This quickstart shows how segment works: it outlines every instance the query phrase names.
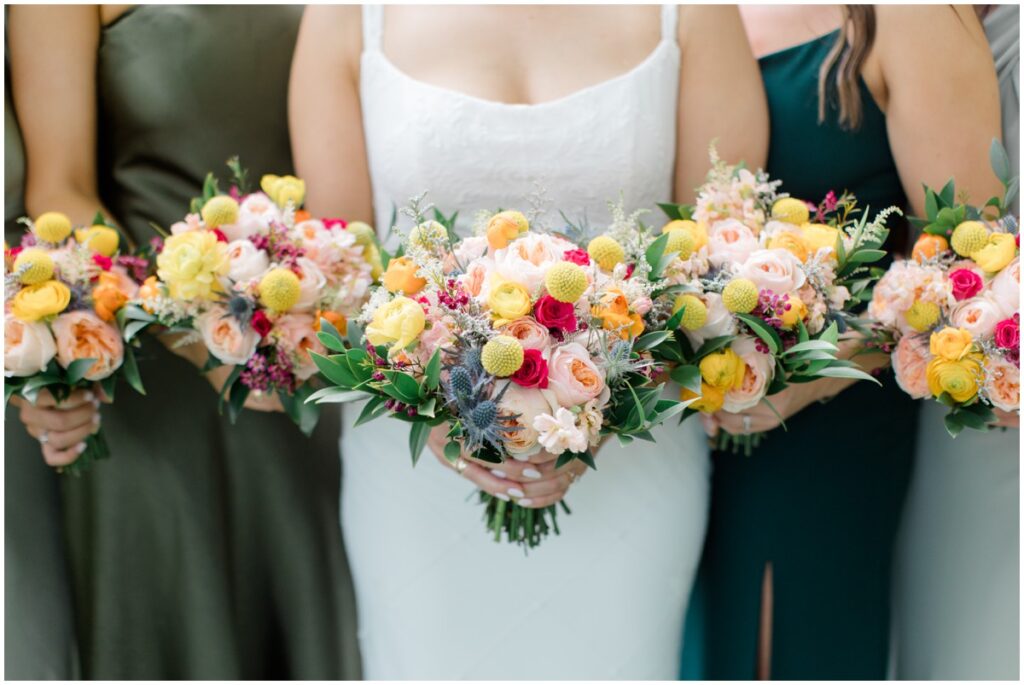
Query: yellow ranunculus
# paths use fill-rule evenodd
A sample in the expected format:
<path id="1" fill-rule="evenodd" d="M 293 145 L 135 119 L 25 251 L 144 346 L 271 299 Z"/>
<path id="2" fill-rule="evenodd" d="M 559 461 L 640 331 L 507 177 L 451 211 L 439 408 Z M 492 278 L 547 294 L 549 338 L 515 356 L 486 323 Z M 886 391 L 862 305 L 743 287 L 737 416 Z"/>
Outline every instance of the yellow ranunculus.
<path id="1" fill-rule="evenodd" d="M 262 176 L 260 184 L 262 190 L 270 197 L 272 201 L 280 207 L 285 208 L 290 202 L 297 208 L 301 206 L 304 200 L 306 189 L 304 181 L 292 175 L 278 176 L 269 174 Z"/>
<path id="2" fill-rule="evenodd" d="M 70 300 L 70 289 L 64 284 L 55 280 L 50 280 L 39 284 L 24 287 L 16 294 L 11 305 L 11 312 L 14 317 L 25 322 L 34 322 L 46 317 L 58 314 L 68 307 Z"/>
<path id="3" fill-rule="evenodd" d="M 803 320 L 807 317 L 808 309 L 804 302 L 798 297 L 792 294 L 788 296 L 787 304 L 791 307 L 781 312 L 781 319 L 784 327 L 788 329 L 794 328 L 798 322 Z"/>
<path id="4" fill-rule="evenodd" d="M 166 241 L 163 250 L 157 258 L 157 275 L 166 284 L 171 298 L 188 300 L 203 299 L 211 299 L 221 288 L 219 277 L 226 275 L 229 268 L 229 261 L 227 245 L 219 240 L 212 231 L 191 231 L 171 236 Z"/>
<path id="5" fill-rule="evenodd" d="M 486 228 L 486 236 L 491 250 L 498 250 L 506 248 L 511 241 L 528 231 L 529 223 L 525 216 L 520 212 L 513 210 L 507 210 L 495 214 L 489 221 Z"/>
<path id="6" fill-rule="evenodd" d="M 1017 249 L 1014 236 L 1006 233 L 992 233 L 988 238 L 988 243 L 970 256 L 985 272 L 994 273 L 1001 271 L 1015 258 Z"/>
<path id="7" fill-rule="evenodd" d="M 745 363 L 731 348 L 709 354 L 702 359 L 699 366 L 702 377 L 707 384 L 724 391 L 739 388 L 742 384 L 745 372 Z"/>
<path id="8" fill-rule="evenodd" d="M 89 228 L 79 229 L 75 230 L 75 238 L 77 242 L 87 247 L 95 252 L 107 257 L 111 257 L 117 252 L 119 245 L 119 236 L 116 230 L 110 227 L 103 225 L 95 225 Z"/>
<path id="9" fill-rule="evenodd" d="M 713 413 L 721 409 L 724 403 L 724 397 L 725 391 L 702 382 L 701 387 L 701 393 L 699 396 L 692 391 L 686 388 L 681 388 L 680 398 L 683 402 L 696 397 L 700 398 L 688 406 L 694 410 L 706 413 Z"/>
<path id="10" fill-rule="evenodd" d="M 783 249 L 792 253 L 799 261 L 804 262 L 808 256 L 808 249 L 802 237 L 793 231 L 779 231 L 768 241 L 768 249 Z"/>
<path id="11" fill-rule="evenodd" d="M 930 351 L 932 355 L 951 361 L 958 361 L 967 355 L 972 350 L 973 340 L 971 335 L 966 329 L 949 327 L 948 326 L 930 336 Z"/>
<path id="12" fill-rule="evenodd" d="M 531 312 L 532 304 L 529 293 L 524 286 L 516 282 L 506 280 L 494 284 L 488 295 L 487 303 L 489 308 L 496 318 L 508 321 L 520 318 Z"/>
<path id="13" fill-rule="evenodd" d="M 388 291 L 394 293 L 400 291 L 404 294 L 411 295 L 420 291 L 427 283 L 425 279 L 416 275 L 419 268 L 410 258 L 404 256 L 391 259 L 387 269 L 381 279 L 383 284 Z"/>
<path id="14" fill-rule="evenodd" d="M 926 376 L 930 392 L 937 398 L 944 392 L 949 394 L 952 399 L 959 403 L 967 402 L 977 394 L 979 382 L 981 378 L 981 354 L 974 353 L 958 361 L 953 361 L 938 357 L 931 359 L 926 368 Z"/>
<path id="15" fill-rule="evenodd" d="M 389 345 L 389 356 L 395 355 L 416 340 L 425 327 L 425 314 L 421 305 L 406 297 L 400 296 L 381 306 L 375 311 L 373 319 L 365 331 L 366 338 L 372 345 Z"/>
<path id="16" fill-rule="evenodd" d="M 815 254 L 820 248 L 831 248 L 830 258 L 834 260 L 837 259 L 836 248 L 837 241 L 840 236 L 838 229 L 824 224 L 805 224 L 801 229 L 801 234 L 804 243 L 811 254 Z"/>

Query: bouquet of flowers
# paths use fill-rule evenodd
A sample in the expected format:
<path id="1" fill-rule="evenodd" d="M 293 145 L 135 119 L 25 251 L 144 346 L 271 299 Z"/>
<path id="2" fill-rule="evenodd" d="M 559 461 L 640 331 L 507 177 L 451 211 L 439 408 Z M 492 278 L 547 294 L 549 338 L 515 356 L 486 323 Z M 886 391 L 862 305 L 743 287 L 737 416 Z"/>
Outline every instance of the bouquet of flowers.
<path id="1" fill-rule="evenodd" d="M 5 403 L 16 393 L 34 404 L 40 391 L 46 388 L 59 403 L 75 390 L 89 388 L 98 383 L 108 398 L 113 398 L 118 375 L 123 377 L 136 391 L 145 394 L 130 341 L 132 337 L 125 315 L 125 304 L 136 295 L 147 268 L 146 260 L 121 251 L 120 234 L 98 213 L 91 226 L 74 229 L 71 220 L 60 212 L 46 212 L 34 220 L 22 219 L 29 229 L 18 247 L 5 248 L 5 348 L 4 353 Z M 101 429 L 86 439 L 81 457 L 61 471 L 78 475 L 88 469 L 95 460 L 110 456 Z"/>
<path id="2" fill-rule="evenodd" d="M 1002 216 L 1017 187 L 1001 147 L 995 144 L 992 150 L 993 164 L 1007 188 L 1006 200 L 992 199 L 981 209 L 955 200 L 955 189 L 952 180 L 939 192 L 926 188 L 926 218 L 915 221 L 924 231 L 913 247 L 912 259 L 896 261 L 876 285 L 868 312 L 877 323 L 878 346 L 892 354 L 892 363 L 899 387 L 914 398 L 934 398 L 950 408 L 943 422 L 950 435 L 956 437 L 965 427 L 984 431 L 995 418 L 992 407 L 1011 412 L 1020 409 L 1019 266 L 1019 223 L 1011 216 Z"/>
<path id="3" fill-rule="evenodd" d="M 233 367 L 221 391 L 221 404 L 234 422 L 250 392 L 276 394 L 287 412 L 304 433 L 311 433 L 319 418 L 318 406 L 303 402 L 314 390 L 316 369 L 309 352 L 326 352 L 317 336 L 321 320 L 329 320 L 336 329 L 344 330 L 349 316 L 357 313 L 381 267 L 373 229 L 366 224 L 314 218 L 301 208 L 305 193 L 304 182 L 292 176 L 264 176 L 261 181 L 262 192 L 248 192 L 246 173 L 234 158 L 228 163 L 235 176 L 229 193 L 221 193 L 212 174 L 207 177 L 202 198 L 193 201 L 193 212 L 172 226 L 157 250 L 155 275 L 148 278 L 132 304 L 128 317 L 186 334 L 177 344 L 202 342 L 210 353 L 206 371 L 225 364 Z"/>
<path id="4" fill-rule="evenodd" d="M 822 376 L 875 380 L 850 361 L 836 358 L 840 334 L 863 327 L 853 311 L 869 297 L 872 280 L 878 275 L 867 266 L 885 255 L 880 248 L 888 234 L 884 220 L 897 209 L 882 210 L 872 222 L 856 208 L 855 197 L 831 193 L 817 206 L 776 193 L 780 181 L 771 181 L 765 173 L 723 163 L 712 150 L 713 166 L 694 206 L 660 205 L 671 220 L 661 229 L 667 245 L 664 275 L 673 286 L 664 292 L 673 299 L 673 315 L 667 326 L 675 334 L 652 350 L 657 358 L 675 365 L 670 375 L 683 387 L 682 399 L 695 399 L 686 412 L 743 412 L 783 389 L 790 383 L 808 382 Z M 736 436 L 721 432 L 718 448 L 742 449 L 749 455 L 761 438 L 760 434 Z"/>
<path id="5" fill-rule="evenodd" d="M 349 324 L 347 350 L 342 334 L 324 321 L 320 340 L 334 355 L 314 355 L 317 365 L 334 387 L 317 392 L 313 399 L 322 403 L 367 400 L 356 425 L 387 415 L 410 423 L 410 448 L 414 465 L 435 426 L 447 427 L 446 458 L 454 464 L 464 451 L 477 459 L 498 464 L 508 458 L 525 459 L 543 449 L 558 456 L 557 467 L 578 459 L 595 469 L 591 452 L 605 436 L 616 435 L 623 444 L 636 438 L 651 440 L 650 429 L 684 409 L 684 403 L 662 398 L 662 386 L 651 381 L 659 368 L 645 351 L 668 335 L 654 330 L 652 263 L 643 253 L 631 252 L 612 235 L 636 229 L 620 227 L 590 241 L 586 250 L 565 236 L 533 229 L 524 213 L 509 210 L 479 217 L 475 235 L 458 241 L 451 229 L 454 221 L 438 213 L 428 221 L 416 201 L 408 212 L 417 225 L 404 237 L 402 250 L 388 261 L 382 280 L 357 319 L 363 330 Z M 487 527 L 495 536 L 526 547 L 535 547 L 553 530 L 557 533 L 556 507 L 529 508 L 480 492 Z"/>

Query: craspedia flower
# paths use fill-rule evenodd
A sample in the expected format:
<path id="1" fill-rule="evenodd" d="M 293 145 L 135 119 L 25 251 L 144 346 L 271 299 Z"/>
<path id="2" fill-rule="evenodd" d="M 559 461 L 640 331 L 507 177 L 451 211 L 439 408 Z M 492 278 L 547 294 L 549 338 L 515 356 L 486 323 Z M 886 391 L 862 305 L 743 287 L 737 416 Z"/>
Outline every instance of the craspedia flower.
<path id="1" fill-rule="evenodd" d="M 219 195 L 212 198 L 203 205 L 201 212 L 201 216 L 207 227 L 214 228 L 224 225 L 229 225 L 237 222 L 239 214 L 239 205 L 231 196 Z"/>
<path id="2" fill-rule="evenodd" d="M 809 221 L 809 210 L 805 202 L 795 198 L 787 197 L 777 200 L 772 207 L 771 214 L 773 219 L 799 226 Z"/>
<path id="3" fill-rule="evenodd" d="M 42 249 L 30 248 L 22 251 L 17 257 L 14 263 L 14 272 L 20 272 L 19 280 L 22 284 L 31 285 L 41 283 L 48 280 L 53 276 L 54 264 L 49 254 Z"/>
<path id="4" fill-rule="evenodd" d="M 549 294 L 555 299 L 564 303 L 574 303 L 582 296 L 588 285 L 586 274 L 580 266 L 570 262 L 558 262 L 551 267 L 545 276 L 545 285 Z"/>
<path id="5" fill-rule="evenodd" d="M 409 237 L 410 243 L 428 249 L 447 240 L 447 231 L 443 225 L 436 221 L 430 220 L 422 223 L 414 227 L 411 231 Z"/>
<path id="6" fill-rule="evenodd" d="M 49 243 L 59 243 L 63 241 L 71 234 L 72 228 L 72 223 L 68 216 L 60 212 L 46 212 L 38 217 L 33 224 L 32 231 L 39 239 Z"/>
<path id="7" fill-rule="evenodd" d="M 264 275 L 259 284 L 260 300 L 262 304 L 268 308 L 277 312 L 284 312 L 294 306 L 299 300 L 301 293 L 300 280 L 293 271 L 283 268 L 275 268 Z"/>
<path id="8" fill-rule="evenodd" d="M 699 329 L 704 326 L 707 320 L 707 307 L 699 298 L 691 294 L 682 294 L 676 300 L 673 309 L 673 314 L 685 307 L 684 313 L 680 322 L 680 326 L 687 330 L 693 331 Z"/>
<path id="9" fill-rule="evenodd" d="M 932 302 L 916 300 L 906 313 L 905 317 L 909 325 L 915 330 L 919 332 L 923 332 L 929 330 L 938 322 L 940 315 L 940 309 L 938 305 Z"/>
<path id="10" fill-rule="evenodd" d="M 685 261 L 691 257 L 694 251 L 695 245 L 695 241 L 689 231 L 685 230 L 672 230 L 667 233 L 668 238 L 665 250 L 666 253 L 678 253 L 678 258 Z"/>
<path id="11" fill-rule="evenodd" d="M 615 240 L 608 236 L 599 236 L 590 241 L 587 248 L 588 255 L 605 271 L 611 271 L 618 264 L 624 261 L 625 257 L 625 253 L 623 247 Z"/>
<path id="12" fill-rule="evenodd" d="M 965 221 L 954 229 L 951 240 L 952 249 L 960 256 L 969 257 L 988 243 L 989 231 L 981 222 L 973 221 Z"/>
<path id="13" fill-rule="evenodd" d="M 345 230 L 354 236 L 357 244 L 364 246 L 369 246 L 374 244 L 375 232 L 371 226 L 363 222 L 357 221 L 348 223 Z"/>
<path id="14" fill-rule="evenodd" d="M 524 351 L 519 341 L 511 336 L 500 335 L 488 341 L 482 348 L 481 360 L 484 370 L 496 377 L 507 377 L 519 370 L 524 360 Z"/>
<path id="15" fill-rule="evenodd" d="M 682 231 L 688 233 L 694 242 L 693 251 L 698 251 L 708 243 L 708 236 L 706 226 L 702 223 L 684 219 L 671 221 L 661 228 L 661 233 L 667 233 L 677 231 Z"/>
<path id="16" fill-rule="evenodd" d="M 722 293 L 722 301 L 729 312 L 746 314 L 750 313 L 757 306 L 759 293 L 757 287 L 751 280 L 743 278 L 734 278 L 726 285 Z"/>
<path id="17" fill-rule="evenodd" d="M 75 230 L 75 238 L 78 243 L 105 257 L 111 257 L 117 252 L 119 245 L 119 236 L 116 230 L 108 226 L 102 225 L 95 225 L 88 228 Z"/>

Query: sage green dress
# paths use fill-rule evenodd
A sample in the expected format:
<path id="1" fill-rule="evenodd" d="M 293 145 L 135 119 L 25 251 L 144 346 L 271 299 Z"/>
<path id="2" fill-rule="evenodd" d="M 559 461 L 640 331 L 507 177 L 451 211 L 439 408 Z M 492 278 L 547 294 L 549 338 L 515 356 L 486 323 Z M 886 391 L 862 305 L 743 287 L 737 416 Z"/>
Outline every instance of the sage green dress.
<path id="1" fill-rule="evenodd" d="M 359 677 L 352 590 L 339 525 L 338 413 L 326 410 L 312 439 L 305 438 L 284 414 L 245 412 L 234 427 L 217 413 L 215 392 L 195 368 L 150 339 L 138 357 L 148 394 L 142 398 L 123 386 L 113 407 L 104 408 L 104 424 L 113 457 L 81 478 L 63 480 L 78 633 L 84 676 L 95 679 L 337 679 Z M 287 82 L 301 6 L 192 6 L 146 5 L 131 10 L 102 30 L 97 64 L 100 190 L 103 203 L 138 244 L 156 235 L 149 222 L 166 226 L 183 217 L 208 170 L 227 178 L 226 159 L 238 153 L 256 181 L 263 173 L 292 173 L 286 112 Z"/>

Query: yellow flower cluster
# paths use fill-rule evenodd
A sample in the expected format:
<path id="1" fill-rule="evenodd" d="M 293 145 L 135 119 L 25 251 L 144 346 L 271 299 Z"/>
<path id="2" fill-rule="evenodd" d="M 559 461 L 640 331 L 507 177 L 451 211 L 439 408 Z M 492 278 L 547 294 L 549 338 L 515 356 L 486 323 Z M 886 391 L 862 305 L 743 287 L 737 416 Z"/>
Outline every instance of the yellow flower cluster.
<path id="1" fill-rule="evenodd" d="M 494 284 L 489 292 L 487 302 L 489 308 L 496 318 L 495 325 L 500 327 L 509 321 L 520 318 L 528 314 L 532 308 L 530 294 L 524 286 L 516 282 L 504 280 Z"/>
<path id="2" fill-rule="evenodd" d="M 495 377 L 508 377 L 515 373 L 522 366 L 525 356 L 524 350 L 521 344 L 516 338 L 505 335 L 500 335 L 488 340 L 481 350 L 481 362 L 484 369 Z"/>
<path id="3" fill-rule="evenodd" d="M 75 238 L 77 242 L 106 257 L 113 257 L 119 247 L 119 236 L 116 230 L 108 226 L 102 225 L 95 225 L 88 228 L 79 229 L 75 230 Z"/>
<path id="4" fill-rule="evenodd" d="M 370 343 L 376 346 L 384 345 L 389 347 L 389 356 L 394 356 L 415 341 L 424 329 L 426 321 L 425 314 L 420 304 L 407 297 L 400 296 L 380 306 L 375 312 L 373 319 L 365 331 L 365 336 Z"/>
<path id="5" fill-rule="evenodd" d="M 980 268 L 989 273 L 997 273 L 1007 266 L 1017 254 L 1017 248 L 1014 236 L 1007 233 L 994 233 L 989 231 L 982 222 L 974 221 L 965 221 L 954 229 L 951 239 L 951 246 L 957 254 L 972 259 Z"/>
<path id="6" fill-rule="evenodd" d="M 799 231 L 780 231 L 769 240 L 768 247 L 774 249 L 786 249 L 803 262 L 823 248 L 831 248 L 829 258 L 835 262 L 837 258 L 836 246 L 841 237 L 840 231 L 835 227 L 824 224 L 809 222 L 810 217 L 808 207 L 803 201 L 793 198 L 783 198 L 776 201 L 772 209 L 772 219 L 798 227 Z"/>
<path id="7" fill-rule="evenodd" d="M 290 203 L 297 208 L 302 205 L 305 197 L 306 188 L 303 180 L 291 175 L 279 176 L 269 174 L 263 176 L 260 183 L 261 189 L 270 197 L 273 202 L 283 209 Z"/>
<path id="8" fill-rule="evenodd" d="M 592 307 L 592 314 L 602 320 L 602 329 L 615 332 L 624 340 L 638 336 L 643 332 L 645 326 L 641 316 L 634 312 L 630 312 L 629 303 L 622 291 L 611 287 L 602 296 L 598 304 Z"/>
<path id="9" fill-rule="evenodd" d="M 706 225 L 690 220 L 673 220 L 666 224 L 662 229 L 662 233 L 682 232 L 688 235 L 692 241 L 692 246 L 691 251 L 695 252 L 706 246 L 708 242 L 708 235 Z M 681 256 L 682 260 L 688 258 Z"/>
<path id="10" fill-rule="evenodd" d="M 49 280 L 44 282 L 22 288 L 14 297 L 11 306 L 11 312 L 15 318 L 25 322 L 34 322 L 41 319 L 57 315 L 66 309 L 70 302 L 71 293 L 67 285 L 55 280 Z"/>
<path id="11" fill-rule="evenodd" d="M 975 349 L 971 334 L 963 328 L 946 327 L 930 336 L 930 351 L 934 358 L 926 366 L 926 377 L 930 391 L 936 398 L 946 392 L 955 402 L 963 403 L 971 400 L 976 396 L 982 376 L 983 355 Z"/>
<path id="12" fill-rule="evenodd" d="M 490 219 L 486 228 L 486 235 L 489 247 L 493 250 L 505 249 L 511 241 L 525 233 L 529 230 L 529 222 L 520 211 L 508 210 L 497 213 Z"/>
<path id="13" fill-rule="evenodd" d="M 214 233 L 209 231 L 190 231 L 169 237 L 157 259 L 157 275 L 167 286 L 170 297 L 183 300 L 210 299 L 221 290 L 219 278 L 225 275 L 229 268 L 229 258 L 226 244 L 219 241 Z"/>

